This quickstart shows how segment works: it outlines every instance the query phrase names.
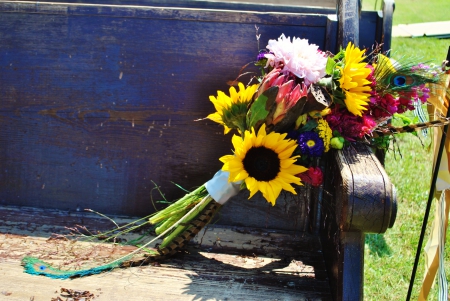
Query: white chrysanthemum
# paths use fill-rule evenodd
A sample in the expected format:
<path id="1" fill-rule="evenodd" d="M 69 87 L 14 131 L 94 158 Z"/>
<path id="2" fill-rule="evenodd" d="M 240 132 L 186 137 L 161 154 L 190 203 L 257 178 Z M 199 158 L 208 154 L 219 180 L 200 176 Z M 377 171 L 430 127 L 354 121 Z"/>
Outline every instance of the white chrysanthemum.
<path id="1" fill-rule="evenodd" d="M 291 72 L 296 75 L 296 76 L 305 80 L 305 84 L 308 85 L 315 83 L 320 79 L 325 76 L 326 72 L 325 71 L 327 60 L 326 56 L 319 50 L 317 45 L 308 43 L 308 40 L 293 37 L 292 42 L 289 36 L 287 39 L 283 33 L 277 40 L 269 40 L 267 47 L 266 47 L 271 53 L 264 55 L 268 60 L 268 64 L 274 67 L 284 66 L 282 70 Z"/>

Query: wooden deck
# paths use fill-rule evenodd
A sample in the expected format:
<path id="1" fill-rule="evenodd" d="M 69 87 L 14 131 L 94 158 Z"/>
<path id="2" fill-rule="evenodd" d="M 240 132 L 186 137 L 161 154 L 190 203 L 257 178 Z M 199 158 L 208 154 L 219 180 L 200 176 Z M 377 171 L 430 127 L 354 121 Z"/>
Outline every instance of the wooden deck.
<path id="1" fill-rule="evenodd" d="M 94 261 L 103 262 L 110 258 L 130 251 L 133 247 L 123 247 L 99 243 L 75 243 L 60 239 L 49 239 L 51 233 L 69 233 L 65 227 L 81 224 L 92 230 L 104 230 L 112 225 L 108 220 L 98 218 L 91 214 L 74 213 L 52 210 L 40 210 L 32 208 L 2 207 L 0 213 L 0 295 L 7 300 L 50 300 L 59 296 L 61 288 L 70 290 L 85 291 L 95 296 L 95 300 L 276 300 L 331 300 L 330 289 L 323 259 L 319 238 L 302 232 L 276 231 L 239 227 L 210 226 L 200 233 L 188 247 L 186 252 L 166 261 L 145 266 L 113 270 L 102 274 L 69 280 L 58 280 L 24 273 L 19 261 L 26 255 L 37 256 L 54 264 L 74 264 Z M 115 218 L 116 223 L 123 224 L 129 220 L 122 218 Z"/>

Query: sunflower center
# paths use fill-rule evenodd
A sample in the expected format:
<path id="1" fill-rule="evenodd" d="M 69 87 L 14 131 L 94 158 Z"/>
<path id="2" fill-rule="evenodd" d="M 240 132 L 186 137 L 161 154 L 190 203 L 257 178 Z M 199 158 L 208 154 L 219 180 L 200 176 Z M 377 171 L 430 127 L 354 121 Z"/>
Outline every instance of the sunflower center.
<path id="1" fill-rule="evenodd" d="M 249 176 L 254 178 L 258 181 L 268 181 L 272 180 L 276 178 L 280 170 L 280 159 L 278 158 L 278 154 L 274 151 L 265 147 L 255 147 L 248 150 L 243 161 L 244 169 L 248 172 Z"/>

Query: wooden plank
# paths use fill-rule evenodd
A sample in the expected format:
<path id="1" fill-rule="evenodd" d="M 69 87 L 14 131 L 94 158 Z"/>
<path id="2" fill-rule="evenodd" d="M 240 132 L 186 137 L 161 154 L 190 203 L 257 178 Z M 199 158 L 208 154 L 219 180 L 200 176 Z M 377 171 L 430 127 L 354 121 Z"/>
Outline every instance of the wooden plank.
<path id="1" fill-rule="evenodd" d="M 2 166 L 0 173 L 0 204 L 54 208 L 69 210 L 89 208 L 105 213 L 144 215 L 152 212 L 151 195 L 156 201 L 163 198 L 153 190 L 156 182 L 169 200 L 174 200 L 185 194 L 171 182 L 190 190 L 210 179 L 221 166 L 218 158 L 231 152 L 231 136 L 224 136 L 221 127 L 208 121 L 193 121 L 203 118 L 214 110 L 208 96 L 216 94 L 217 89 L 228 91 L 226 82 L 237 77 L 242 66 L 253 60 L 257 51 L 255 36 L 255 25 L 260 26 L 261 46 L 282 33 L 304 37 L 323 46 L 325 38 L 326 16 L 315 16 L 284 14 L 256 14 L 245 12 L 201 12 L 190 9 L 167 9 L 144 7 L 123 7 L 61 4 L 57 5 L 15 2 L 0 2 L 0 32 L 2 43 L 0 47 L 0 76 L 2 99 L 0 111 L 0 159 Z M 281 228 L 286 228 L 286 220 L 279 220 Z M 267 210 L 266 202 L 260 202 L 263 211 Z"/>
<path id="2" fill-rule="evenodd" d="M 339 223 L 343 231 L 362 231 L 366 233 L 384 233 L 390 227 L 392 227 L 396 212 L 395 207 L 395 189 L 381 164 L 372 152 L 368 146 L 360 144 L 344 150 L 336 154 L 336 163 L 341 172 L 342 182 L 342 188 L 336 190 L 337 204 L 337 210 L 336 215 L 341 217 Z"/>
<path id="3" fill-rule="evenodd" d="M 273 12 L 309 13 L 332 14 L 336 12 L 336 3 L 332 0 L 322 0 L 311 3 L 310 1 L 294 0 L 282 0 L 284 3 L 275 3 L 275 1 L 266 1 L 262 2 L 252 1 L 237 1 L 193 0 L 108 0 L 106 4 L 115 5 L 138 6 L 169 7 L 178 7 L 227 10 L 248 11 Z M 45 0 L 38 3 L 48 2 L 59 3 L 78 3 L 101 4 L 105 4 L 107 1 L 97 0 Z M 11 0 L 16 2 L 21 0 Z"/>
<path id="4" fill-rule="evenodd" d="M 48 239 L 50 232 L 64 233 L 64 226 L 74 221 L 79 221 L 80 215 L 74 214 L 65 220 L 54 212 L 40 210 L 40 214 L 30 220 L 30 215 L 33 210 L 15 211 L 10 208 L 0 208 L 0 260 L 0 274 L 3 280 L 0 284 L 0 292 L 8 295 L 8 300 L 30 300 L 34 295 L 34 300 L 48 300 L 59 295 L 60 288 L 74 289 L 88 291 L 96 295 L 96 300 L 140 300 L 144 297 L 151 300 L 213 300 L 217 299 L 240 300 L 261 300 L 261 295 L 267 300 L 331 300 L 327 278 L 319 238 L 308 234 L 285 231 L 263 231 L 259 229 L 244 227 L 228 227 L 210 226 L 204 229 L 187 248 L 185 253 L 181 253 L 173 258 L 153 265 L 114 270 L 102 274 L 70 280 L 58 280 L 25 274 L 19 260 L 26 255 L 35 256 L 59 266 L 71 267 L 94 262 L 101 263 L 131 251 L 133 247 L 122 247 L 110 244 L 74 242 L 58 239 Z M 97 217 L 84 215 L 84 224 L 103 229 L 108 226 Z M 128 220 L 119 217 L 114 219 L 120 224 Z"/>
<path id="5" fill-rule="evenodd" d="M 206 274 L 196 270 L 191 270 L 187 267 L 181 271 L 177 269 L 161 267 L 130 268 L 129 270 L 122 270 L 102 275 L 96 275 L 85 278 L 70 280 L 58 280 L 24 274 L 18 262 L 10 263 L 1 263 L 0 264 L 0 276 L 5 280 L 1 282 L 0 289 L 3 294 L 8 294 L 8 300 L 33 300 L 49 300 L 59 295 L 60 288 L 65 288 L 89 291 L 97 296 L 95 300 L 142 300 L 142 298 L 153 300 L 204 300 L 261 300 L 261 295 L 267 300 L 332 300 L 329 293 L 319 291 L 322 287 L 312 287 L 308 281 L 303 282 L 297 277 L 287 276 L 275 277 L 271 274 L 264 277 L 248 273 L 235 273 L 231 275 L 222 276 L 217 272 Z M 215 264 L 208 263 L 208 269 L 218 268 Z M 264 282 L 272 284 L 264 286 L 257 282 Z"/>
<path id="6" fill-rule="evenodd" d="M 130 7 L 103 5 L 38 3 L 29 1 L 2 1 L 0 5 L 0 35 L 3 42 L 0 46 L 0 77 L 2 96 L 0 112 L 0 159 L 4 168 L 0 171 L 0 204 L 22 205 L 71 210 L 90 208 L 104 213 L 145 214 L 152 212 L 151 197 L 162 199 L 153 189 L 156 183 L 171 201 L 185 194 L 174 186 L 172 181 L 189 190 L 209 180 L 221 166 L 218 158 L 231 151 L 230 137 L 223 136 L 221 128 L 212 122 L 195 120 L 206 116 L 214 110 L 207 98 L 218 90 L 227 90 L 226 82 L 237 77 L 242 66 L 253 60 L 258 47 L 254 37 L 256 24 L 261 35 L 260 47 L 281 34 L 306 38 L 320 46 L 334 47 L 335 23 L 324 15 L 243 12 L 180 8 Z M 286 230 L 286 219 L 274 220 L 273 224 Z M 261 211 L 267 210 L 265 203 L 261 202 Z"/>
<path id="7" fill-rule="evenodd" d="M 162 7 L 140 6 L 119 6 L 104 4 L 79 4 L 63 3 L 59 4 L 42 2 L 38 4 L 28 1 L 18 1 L 16 2 L 0 2 L 0 11 L 15 13 L 21 12 L 26 13 L 57 14 L 70 15 L 89 15 L 106 16 L 118 18 L 148 18 L 166 20 L 205 21 L 210 22 L 226 22 L 254 24 L 275 24 L 280 25 L 285 24 L 308 26 L 324 26 L 326 21 L 323 14 L 300 14 L 277 12 L 264 12 L 232 11 L 209 9 L 194 9 L 179 7 L 172 8 Z"/>
<path id="8" fill-rule="evenodd" d="M 336 6 L 336 0 L 322 0 L 312 3 L 310 2 L 312 1 L 304 0 L 265 0 L 261 1 L 257 0 L 228 0 L 231 2 L 238 2 L 236 3 L 243 2 L 257 3 L 266 4 L 270 4 L 278 6 L 284 5 L 299 6 L 307 6 L 324 7 L 335 8 Z"/>
<path id="9" fill-rule="evenodd" d="M 338 45 L 345 47 L 350 41 L 357 46 L 360 46 L 359 39 L 360 35 L 359 30 L 359 20 L 360 2 L 352 0 L 337 0 L 338 12 L 339 25 L 338 34 Z"/>

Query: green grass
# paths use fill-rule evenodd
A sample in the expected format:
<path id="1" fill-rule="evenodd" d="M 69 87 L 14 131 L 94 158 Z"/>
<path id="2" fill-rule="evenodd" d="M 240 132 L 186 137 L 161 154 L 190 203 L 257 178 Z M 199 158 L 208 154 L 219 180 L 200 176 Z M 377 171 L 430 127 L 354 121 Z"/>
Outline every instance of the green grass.
<path id="1" fill-rule="evenodd" d="M 426 61 L 430 61 L 436 64 L 440 65 L 447 55 L 448 49 L 450 45 L 450 39 L 442 39 L 422 37 L 420 38 L 393 38 L 391 46 L 391 55 L 393 58 L 402 56 L 406 55 L 410 55 L 416 57 L 421 58 Z M 450 20 L 450 14 L 449 17 Z"/>
<path id="2" fill-rule="evenodd" d="M 397 188 L 398 212 L 395 225 L 384 234 L 369 234 L 366 238 L 365 261 L 365 281 L 364 300 L 405 300 L 407 293 L 429 192 L 431 177 L 431 166 L 433 153 L 427 149 L 430 144 L 430 138 L 419 139 L 412 135 L 406 134 L 398 137 L 395 146 L 401 150 L 401 155 L 392 150 L 387 153 L 385 168 L 391 180 Z M 396 0 L 396 8 L 394 14 L 394 24 L 403 24 L 450 20 L 448 0 L 432 0 L 428 1 L 410 0 Z M 418 38 L 394 38 L 392 42 L 392 57 L 407 55 L 421 58 L 439 64 L 445 59 L 450 43 L 450 39 Z M 416 300 L 420 289 L 424 270 L 424 257 L 422 251 L 411 300 Z M 450 279 L 450 233 L 447 233 L 446 260 L 446 266 L 447 280 Z M 382 1 L 364 0 L 362 8 L 372 10 L 376 7 L 380 7 Z M 424 243 L 426 244 L 434 215 L 435 201 L 433 203 Z M 428 300 L 436 300 L 437 285 L 435 286 L 430 295 Z"/>

